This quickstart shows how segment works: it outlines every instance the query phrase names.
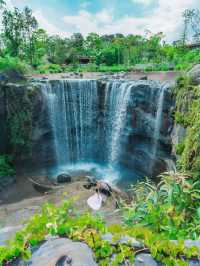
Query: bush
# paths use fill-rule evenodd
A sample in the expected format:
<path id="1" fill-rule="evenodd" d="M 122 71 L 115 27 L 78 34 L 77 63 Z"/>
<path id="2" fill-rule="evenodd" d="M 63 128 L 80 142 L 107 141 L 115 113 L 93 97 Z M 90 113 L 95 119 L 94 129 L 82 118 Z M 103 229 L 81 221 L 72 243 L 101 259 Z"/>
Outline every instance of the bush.
<path id="1" fill-rule="evenodd" d="M 176 145 L 176 154 L 178 155 L 182 155 L 183 152 L 185 148 L 185 142 L 183 141 L 181 142 L 180 143 Z"/>
<path id="2" fill-rule="evenodd" d="M 104 65 L 100 65 L 98 69 L 99 72 L 119 72 L 126 71 L 130 71 L 132 67 L 129 67 L 125 65 L 116 65 L 110 66 Z"/>
<path id="3" fill-rule="evenodd" d="M 40 213 L 34 215 L 22 230 L 18 232 L 14 238 L 9 241 L 7 246 L 0 247 L 0 266 L 7 265 L 20 256 L 27 260 L 31 255 L 32 248 L 36 248 L 45 238 L 48 235 L 64 237 L 71 239 L 74 241 L 82 241 L 88 245 L 93 251 L 98 265 L 105 266 L 109 265 L 116 266 L 122 265 L 128 260 L 133 263 L 135 255 L 145 250 L 149 250 L 154 258 L 162 262 L 162 265 L 179 266 L 188 264 L 182 260 L 182 256 L 187 259 L 199 255 L 198 248 L 193 247 L 189 248 L 185 248 L 182 242 L 175 243 L 161 237 L 162 236 L 144 227 L 136 225 L 136 227 L 116 224 L 106 226 L 105 223 L 99 215 L 93 215 L 89 213 L 85 213 L 77 214 L 72 207 L 70 202 L 65 202 L 60 206 L 56 206 L 52 204 L 45 204 Z M 124 243 L 118 241 L 124 236 L 129 238 L 136 239 L 143 243 L 145 248 L 138 249 L 133 247 L 131 240 Z M 110 243 L 109 241 L 103 240 L 102 236 L 108 233 L 108 234 L 112 234 L 114 244 Z M 153 223 L 157 222 L 156 218 Z"/>
<path id="4" fill-rule="evenodd" d="M 11 176 L 12 176 L 16 173 L 15 172 L 11 164 L 11 158 L 8 156 L 4 155 L 0 155 L 0 177 Z"/>
<path id="5" fill-rule="evenodd" d="M 124 221 L 129 226 L 144 226 L 148 228 L 156 234 L 160 234 L 161 239 L 165 238 L 173 240 L 188 239 L 198 239 L 200 235 L 199 218 L 200 220 L 200 208 L 199 204 L 200 194 L 200 181 L 193 181 L 193 179 L 183 174 L 167 174 L 161 176 L 161 182 L 156 185 L 148 180 L 145 182 L 141 182 L 132 188 L 132 192 L 134 196 L 134 199 L 131 205 L 126 206 L 124 209 Z"/>
<path id="6" fill-rule="evenodd" d="M 59 73 L 63 72 L 62 67 L 60 65 L 56 64 L 44 64 L 46 65 L 42 65 L 38 66 L 37 71 L 38 72 L 41 74 L 57 73 Z"/>
<path id="7" fill-rule="evenodd" d="M 15 57 L 5 56 L 7 57 L 0 57 L 0 71 L 10 71 L 14 70 L 20 72 L 21 74 L 25 74 L 30 72 L 30 67 L 25 63 L 21 60 L 19 58 Z"/>

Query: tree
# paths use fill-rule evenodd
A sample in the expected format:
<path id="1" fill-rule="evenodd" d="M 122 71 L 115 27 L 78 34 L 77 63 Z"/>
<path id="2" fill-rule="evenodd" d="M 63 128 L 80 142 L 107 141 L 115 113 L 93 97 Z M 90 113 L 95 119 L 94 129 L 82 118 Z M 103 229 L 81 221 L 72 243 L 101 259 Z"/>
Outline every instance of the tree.
<path id="1" fill-rule="evenodd" d="M 81 33 L 74 33 L 71 37 L 71 46 L 77 49 L 77 51 L 78 51 L 80 52 L 83 48 L 84 43 L 84 39 Z"/>
<path id="2" fill-rule="evenodd" d="M 36 37 L 35 33 L 38 27 L 38 23 L 35 17 L 33 16 L 32 11 L 32 10 L 27 7 L 26 6 L 23 12 L 23 29 L 22 27 L 23 33 L 23 40 L 25 44 L 26 54 L 29 59 L 30 64 L 33 65 L 33 62 L 36 51 L 36 48 L 34 44 L 35 42 L 35 37 Z"/>
<path id="3" fill-rule="evenodd" d="M 23 41 L 23 18 L 22 14 L 19 10 L 18 8 L 14 8 L 14 11 L 9 10 L 5 9 L 3 13 L 3 20 L 2 22 L 3 26 L 3 30 L 6 44 L 12 56 L 18 56 L 20 53 L 20 46 L 22 45 Z"/>
<path id="4" fill-rule="evenodd" d="M 73 61 L 74 52 L 73 52 L 76 48 L 72 46 L 71 40 L 67 38 L 63 39 L 59 36 L 55 35 L 56 36 L 50 36 L 48 39 L 48 43 L 47 48 L 48 58 L 51 63 L 61 64 L 70 63 Z"/>
<path id="5" fill-rule="evenodd" d="M 29 61 L 32 66 L 35 50 L 33 44 L 33 39 L 34 33 L 36 30 L 38 26 L 37 20 L 35 18 L 32 14 L 32 10 L 27 7 L 25 7 L 25 9 L 21 12 L 18 8 L 14 8 L 14 10 L 13 11 L 5 9 L 3 12 L 3 21 L 2 21 L 5 40 L 7 46 L 12 56 L 24 56 L 28 57 Z"/>
<path id="6" fill-rule="evenodd" d="M 192 19 L 195 14 L 195 10 L 193 9 L 186 9 L 183 14 L 184 22 L 184 26 L 182 38 L 182 44 L 185 45 L 188 39 L 189 30 L 190 24 Z"/>
<path id="7" fill-rule="evenodd" d="M 191 26 L 194 33 L 193 37 L 195 41 L 200 41 L 200 10 L 196 9 L 195 11 L 194 9 L 194 14 L 191 19 Z"/>
<path id="8" fill-rule="evenodd" d="M 41 64 L 42 60 L 43 57 L 44 59 L 46 55 L 47 58 L 48 42 L 48 35 L 45 30 L 41 29 L 37 29 L 33 34 L 32 39 L 32 44 L 34 51 L 34 55 L 33 60 L 32 62 L 33 66 L 37 66 Z"/>
<path id="9" fill-rule="evenodd" d="M 5 4 L 4 0 L 0 0 L 0 9 L 5 6 Z"/>

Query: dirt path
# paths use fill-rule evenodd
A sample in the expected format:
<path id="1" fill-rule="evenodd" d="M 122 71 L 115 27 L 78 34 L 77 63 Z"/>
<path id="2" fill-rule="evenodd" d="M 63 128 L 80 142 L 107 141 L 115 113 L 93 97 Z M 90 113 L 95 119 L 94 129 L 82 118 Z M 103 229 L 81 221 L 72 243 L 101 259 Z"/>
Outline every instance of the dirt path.
<path id="1" fill-rule="evenodd" d="M 24 194 L 20 200 L 18 197 L 18 201 L 14 203 L 9 203 L 5 201 L 0 207 L 0 227 L 9 226 L 14 226 L 22 224 L 31 216 L 36 212 L 40 210 L 42 205 L 46 202 L 54 203 L 54 204 L 58 205 L 64 200 L 74 198 L 75 202 L 75 209 L 80 212 L 85 211 L 91 211 L 87 205 L 87 199 L 95 192 L 92 190 L 86 190 L 82 185 L 86 182 L 81 181 L 79 182 L 75 182 L 64 186 L 63 188 L 49 194 L 45 195 L 35 192 L 36 194 L 26 198 Z M 109 198 L 98 213 L 100 213 L 105 219 L 108 224 L 113 223 L 121 223 L 121 218 L 120 213 L 116 211 L 115 201 L 111 198 Z"/>

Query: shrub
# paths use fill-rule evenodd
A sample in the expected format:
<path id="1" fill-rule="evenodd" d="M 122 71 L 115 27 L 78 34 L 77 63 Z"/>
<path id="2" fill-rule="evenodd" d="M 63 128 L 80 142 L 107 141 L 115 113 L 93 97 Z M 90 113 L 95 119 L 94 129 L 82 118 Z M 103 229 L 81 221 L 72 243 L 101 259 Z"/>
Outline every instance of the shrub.
<path id="1" fill-rule="evenodd" d="M 130 71 L 132 67 L 129 67 L 125 65 L 116 65 L 110 66 L 104 65 L 100 65 L 98 69 L 99 72 L 119 72 L 126 71 Z"/>
<path id="2" fill-rule="evenodd" d="M 44 64 L 46 65 L 42 65 L 38 66 L 37 71 L 38 72 L 42 74 L 57 73 L 61 73 L 63 71 L 61 66 L 57 64 Z"/>
<path id="3" fill-rule="evenodd" d="M 180 143 L 176 145 L 176 154 L 178 155 L 182 155 L 183 152 L 185 147 L 185 142 L 183 141 L 181 142 Z"/>
<path id="4" fill-rule="evenodd" d="M 134 256 L 140 252 L 149 250 L 154 258 L 161 262 L 165 265 L 174 266 L 189 265 L 181 259 L 181 257 L 190 258 L 193 256 L 199 256 L 198 248 L 185 248 L 182 242 L 173 243 L 147 228 L 136 225 L 135 227 L 131 226 L 115 224 L 108 226 L 107 227 L 99 215 L 92 215 L 89 213 L 85 213 L 77 214 L 71 205 L 71 202 L 64 202 L 61 206 L 57 206 L 50 204 L 45 204 L 40 213 L 34 215 L 22 230 L 17 233 L 14 238 L 10 240 L 7 246 L 0 247 L 0 266 L 7 265 L 20 256 L 27 260 L 31 255 L 31 247 L 37 247 L 45 238 L 45 236 L 50 235 L 64 237 L 71 239 L 74 241 L 82 241 L 88 245 L 93 251 L 98 265 L 103 266 L 111 265 L 114 266 L 118 266 L 123 264 L 128 260 L 133 263 L 134 259 Z M 131 242 L 123 243 L 117 240 L 124 236 L 126 236 L 137 239 L 144 244 L 144 248 L 138 249 L 133 247 Z M 102 235 L 107 233 L 111 233 L 113 236 L 113 240 L 114 244 L 102 239 Z"/>
<path id="5" fill-rule="evenodd" d="M 11 176 L 15 174 L 15 172 L 12 166 L 11 162 L 11 158 L 8 156 L 4 155 L 0 155 L 0 177 Z"/>
<path id="6" fill-rule="evenodd" d="M 199 204 L 200 194 L 200 181 L 193 181 L 193 179 L 183 174 L 166 174 L 161 176 L 161 182 L 157 185 L 148 180 L 145 182 L 141 182 L 132 188 L 132 192 L 134 196 L 134 199 L 132 203 L 124 208 L 124 221 L 129 226 L 144 226 L 148 228 L 156 234 L 160 234 L 161 239 L 165 238 L 174 240 L 177 239 L 198 239 L 200 235 L 199 221 L 200 217 L 200 208 Z"/>
<path id="7" fill-rule="evenodd" d="M 10 71 L 14 70 L 20 72 L 22 74 L 24 74 L 29 73 L 30 69 L 30 67 L 25 63 L 21 60 L 19 58 L 15 57 L 5 56 L 7 57 L 0 57 L 0 71 Z"/>

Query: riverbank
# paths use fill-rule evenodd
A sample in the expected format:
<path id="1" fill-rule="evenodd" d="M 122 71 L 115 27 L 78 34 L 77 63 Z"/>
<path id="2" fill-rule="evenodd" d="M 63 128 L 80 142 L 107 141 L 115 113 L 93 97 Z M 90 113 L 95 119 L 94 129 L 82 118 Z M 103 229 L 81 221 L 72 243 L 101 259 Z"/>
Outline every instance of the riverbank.
<path id="1" fill-rule="evenodd" d="M 97 72 L 76 72 L 78 73 L 72 72 L 63 73 L 55 74 L 34 74 L 28 77 L 31 78 L 43 78 L 51 80 L 66 78 L 75 78 L 92 79 L 111 78 L 109 77 L 116 78 L 122 78 L 128 80 L 137 80 L 143 78 L 145 78 L 151 80 L 165 81 L 168 80 L 176 80 L 176 79 L 179 75 L 180 77 L 181 71 L 157 71 L 147 72 L 132 71 L 128 72 L 111 73 Z"/>

